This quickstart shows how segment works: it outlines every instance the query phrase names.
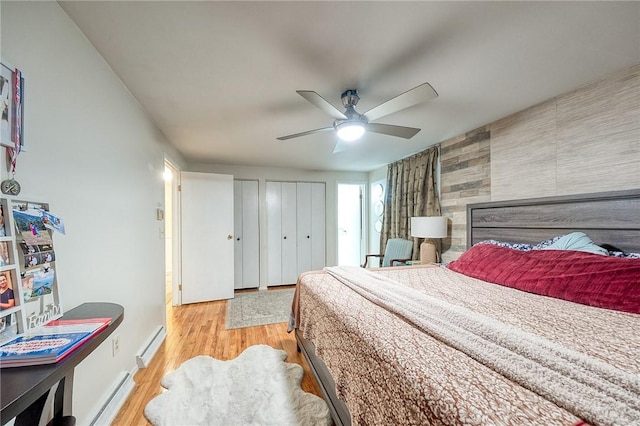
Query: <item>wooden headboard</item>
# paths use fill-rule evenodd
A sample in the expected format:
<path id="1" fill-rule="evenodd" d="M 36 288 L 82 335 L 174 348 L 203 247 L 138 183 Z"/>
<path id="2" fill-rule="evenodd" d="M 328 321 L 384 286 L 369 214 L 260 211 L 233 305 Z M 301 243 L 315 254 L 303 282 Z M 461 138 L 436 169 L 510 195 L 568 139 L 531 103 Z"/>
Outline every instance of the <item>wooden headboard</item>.
<path id="1" fill-rule="evenodd" d="M 528 199 L 470 204 L 467 207 L 467 247 L 485 239 L 492 239 L 509 242 L 529 243 L 534 244 L 555 236 L 577 231 L 581 231 L 588 235 L 596 244 L 609 244 L 629 252 L 640 252 L 640 189 L 621 191 Z"/>

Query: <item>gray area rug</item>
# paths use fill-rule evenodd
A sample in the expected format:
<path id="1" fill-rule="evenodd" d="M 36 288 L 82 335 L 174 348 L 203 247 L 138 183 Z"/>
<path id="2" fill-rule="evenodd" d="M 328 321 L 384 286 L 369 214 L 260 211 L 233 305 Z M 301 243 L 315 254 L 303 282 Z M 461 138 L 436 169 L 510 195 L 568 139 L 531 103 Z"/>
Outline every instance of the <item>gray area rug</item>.
<path id="1" fill-rule="evenodd" d="M 329 426 L 332 422 L 327 405 L 322 398 L 302 390 L 300 386 L 304 369 L 298 364 L 284 362 L 287 357 L 286 352 L 266 345 L 255 345 L 249 347 L 235 359 L 224 361 L 207 356 L 197 356 L 183 363 L 179 368 L 165 376 L 160 383 L 167 390 L 155 397 L 145 406 L 144 414 L 153 426 L 183 426 L 187 425 L 226 426 L 245 425 L 258 426 Z"/>
<path id="2" fill-rule="evenodd" d="M 232 329 L 277 323 L 288 322 L 294 293 L 295 289 L 285 289 L 281 290 L 272 290 L 241 293 L 236 294 L 234 298 L 227 301 L 226 329 Z"/>

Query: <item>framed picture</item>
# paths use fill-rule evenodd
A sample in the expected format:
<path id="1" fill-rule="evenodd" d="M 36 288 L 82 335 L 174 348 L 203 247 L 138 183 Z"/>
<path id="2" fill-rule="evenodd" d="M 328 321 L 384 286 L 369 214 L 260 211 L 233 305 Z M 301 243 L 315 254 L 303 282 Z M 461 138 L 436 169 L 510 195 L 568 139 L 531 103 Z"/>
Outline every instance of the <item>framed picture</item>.
<path id="1" fill-rule="evenodd" d="M 20 152 L 24 145 L 24 101 L 23 97 L 24 93 L 24 80 L 21 73 L 18 69 L 13 69 L 4 64 L 0 64 L 0 145 L 16 149 Z"/>
<path id="2" fill-rule="evenodd" d="M 0 267 L 13 265 L 12 256 L 12 250 L 10 246 L 11 243 L 7 241 L 0 241 Z"/>
<path id="3" fill-rule="evenodd" d="M 0 312 L 0 344 L 13 338 L 18 334 L 18 327 L 15 313 L 12 313 L 5 315 Z"/>
<path id="4" fill-rule="evenodd" d="M 12 271 L 2 271 L 0 274 L 0 342 L 10 338 L 18 333 L 18 325 L 14 314 L 18 311 L 18 299 L 17 299 L 15 282 L 12 277 Z"/>
<path id="5" fill-rule="evenodd" d="M 8 235 L 7 231 L 5 227 L 5 222 L 4 213 L 6 209 L 5 205 L 1 202 L 0 203 L 0 237 L 4 237 Z"/>

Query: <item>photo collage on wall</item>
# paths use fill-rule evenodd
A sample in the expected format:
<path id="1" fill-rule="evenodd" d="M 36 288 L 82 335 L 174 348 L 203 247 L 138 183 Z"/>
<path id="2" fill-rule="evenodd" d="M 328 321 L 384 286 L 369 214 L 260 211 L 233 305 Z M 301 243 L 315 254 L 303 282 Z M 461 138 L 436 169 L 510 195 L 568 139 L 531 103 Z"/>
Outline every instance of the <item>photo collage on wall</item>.
<path id="1" fill-rule="evenodd" d="M 61 219 L 48 212 L 48 207 L 45 203 L 16 202 L 11 206 L 14 228 L 17 257 L 14 262 L 20 272 L 14 281 L 15 285 L 14 291 L 19 298 L 25 323 L 24 328 L 29 329 L 62 316 L 62 310 L 59 298 L 55 265 L 56 257 L 52 237 L 53 231 L 64 233 L 64 225 Z"/>
<path id="2" fill-rule="evenodd" d="M 13 242 L 10 236 L 10 230 L 8 230 L 5 215 L 7 208 L 6 200 L 0 201 L 0 342 L 4 341 L 14 336 L 18 333 L 18 323 L 16 315 L 20 313 L 19 299 L 16 293 L 19 288 L 13 250 Z"/>
<path id="3" fill-rule="evenodd" d="M 23 301 L 28 304 L 33 301 L 39 301 L 43 298 L 52 294 L 55 280 L 55 274 L 54 265 L 55 255 L 51 233 L 44 224 L 41 206 L 33 206 L 28 204 L 12 211 L 16 230 L 21 240 L 19 244 L 19 252 L 22 270 L 21 281 Z"/>

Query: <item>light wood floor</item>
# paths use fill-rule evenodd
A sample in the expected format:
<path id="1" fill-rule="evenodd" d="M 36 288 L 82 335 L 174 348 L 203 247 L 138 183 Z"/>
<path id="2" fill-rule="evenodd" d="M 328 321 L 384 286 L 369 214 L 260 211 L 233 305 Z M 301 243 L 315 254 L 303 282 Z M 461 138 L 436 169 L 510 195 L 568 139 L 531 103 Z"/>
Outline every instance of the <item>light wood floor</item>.
<path id="1" fill-rule="evenodd" d="M 135 388 L 119 412 L 112 425 L 116 426 L 151 425 L 144 416 L 143 411 L 147 403 L 162 390 L 160 380 L 168 373 L 176 369 L 183 362 L 197 355 L 207 355 L 224 360 L 233 359 L 249 346 L 257 344 L 266 344 L 286 351 L 288 355 L 287 362 L 294 362 L 303 366 L 305 372 L 302 384 L 303 390 L 321 396 L 320 390 L 301 353 L 297 352 L 295 336 L 286 332 L 287 324 L 283 323 L 230 330 L 225 330 L 226 312 L 226 301 L 212 302 L 186 305 L 175 307 L 167 306 L 167 337 L 147 368 L 139 370 L 134 377 Z"/>

